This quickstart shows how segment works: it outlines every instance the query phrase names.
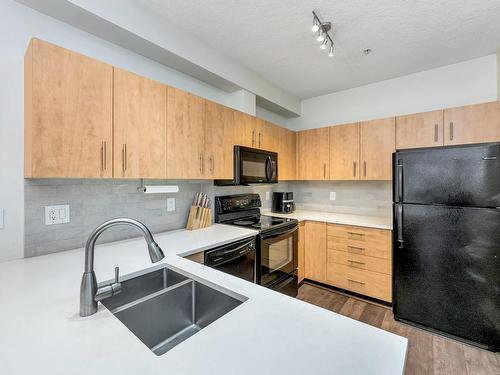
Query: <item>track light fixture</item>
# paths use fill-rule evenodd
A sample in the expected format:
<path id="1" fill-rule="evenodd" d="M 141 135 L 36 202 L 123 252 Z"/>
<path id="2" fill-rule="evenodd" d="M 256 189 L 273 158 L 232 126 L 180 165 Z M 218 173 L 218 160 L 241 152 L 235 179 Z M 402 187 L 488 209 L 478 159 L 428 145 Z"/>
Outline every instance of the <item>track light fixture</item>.
<path id="1" fill-rule="evenodd" d="M 330 45 L 328 57 L 333 57 L 333 52 L 334 46 L 333 41 L 329 33 L 331 29 L 331 22 L 322 22 L 313 10 L 313 24 L 311 29 L 313 33 L 317 33 L 316 41 L 321 42 L 320 49 L 324 50 Z"/>

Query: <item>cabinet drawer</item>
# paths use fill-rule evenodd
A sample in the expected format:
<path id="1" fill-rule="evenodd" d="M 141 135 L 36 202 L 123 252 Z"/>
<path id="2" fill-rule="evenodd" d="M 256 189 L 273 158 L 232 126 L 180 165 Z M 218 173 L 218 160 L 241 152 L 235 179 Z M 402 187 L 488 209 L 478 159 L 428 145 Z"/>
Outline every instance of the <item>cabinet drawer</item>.
<path id="1" fill-rule="evenodd" d="M 330 224 L 327 229 L 328 239 L 327 245 L 328 249 L 333 250 L 342 251 L 354 254 L 363 255 L 387 259 L 391 259 L 391 244 L 392 240 L 391 231 L 349 226 L 335 225 Z"/>
<path id="2" fill-rule="evenodd" d="M 333 250 L 328 250 L 328 262 L 335 263 L 347 266 L 351 268 L 363 270 L 369 270 L 375 272 L 391 275 L 391 262 L 389 259 L 385 259 L 351 253 L 343 251 Z"/>
<path id="3" fill-rule="evenodd" d="M 335 286 L 361 294 L 389 302 L 393 299 L 391 297 L 392 291 L 391 280 L 391 276 L 366 270 L 355 269 L 347 266 L 331 262 L 328 262 L 327 267 L 327 282 Z"/>
<path id="4" fill-rule="evenodd" d="M 343 238 L 328 236 L 327 247 L 330 250 L 334 250 L 346 252 L 352 254 L 362 255 L 386 259 L 391 259 L 391 246 L 390 242 L 384 246 L 376 244 L 369 243 L 365 241 L 364 242 L 352 240 L 350 240 Z"/>

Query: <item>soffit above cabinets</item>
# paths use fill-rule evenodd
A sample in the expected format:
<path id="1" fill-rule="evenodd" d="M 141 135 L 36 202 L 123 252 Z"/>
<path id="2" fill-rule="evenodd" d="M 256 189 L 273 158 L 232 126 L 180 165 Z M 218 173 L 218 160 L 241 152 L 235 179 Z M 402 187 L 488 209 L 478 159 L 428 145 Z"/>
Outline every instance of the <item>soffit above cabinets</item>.
<path id="1" fill-rule="evenodd" d="M 142 6 L 159 15 L 179 28 L 188 32 L 292 94 L 301 98 L 308 98 L 451 64 L 495 53 L 500 47 L 500 0 L 423 0 L 419 1 L 369 0 L 343 1 L 319 0 L 293 0 L 269 2 L 265 0 L 241 1 L 214 0 L 210 1 L 186 0 L 138 0 Z M 319 49 L 311 31 L 312 21 L 312 10 L 316 11 L 322 20 L 332 21 L 332 36 L 335 43 L 334 58 L 327 58 L 325 51 Z M 362 53 L 368 47 L 373 51 L 368 56 Z"/>

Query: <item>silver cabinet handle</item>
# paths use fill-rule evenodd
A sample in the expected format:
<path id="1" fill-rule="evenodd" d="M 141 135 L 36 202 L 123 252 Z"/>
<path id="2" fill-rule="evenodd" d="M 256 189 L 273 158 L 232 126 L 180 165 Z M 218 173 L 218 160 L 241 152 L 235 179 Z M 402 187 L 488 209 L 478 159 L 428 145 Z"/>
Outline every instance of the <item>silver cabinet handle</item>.
<path id="1" fill-rule="evenodd" d="M 104 170 L 107 170 L 107 143 L 108 142 L 104 141 Z"/>
<path id="2" fill-rule="evenodd" d="M 365 160 L 364 162 L 364 177 L 368 176 L 367 175 L 367 164 Z"/>
<path id="3" fill-rule="evenodd" d="M 326 163 L 324 163 L 324 179 L 326 179 Z"/>
<path id="4" fill-rule="evenodd" d="M 101 170 L 102 170 L 106 169 L 104 167 L 104 142 L 102 141 L 100 150 L 101 154 Z"/>
<path id="5" fill-rule="evenodd" d="M 203 174 L 203 155 L 201 152 L 199 155 L 199 168 L 200 174 Z"/>
<path id="6" fill-rule="evenodd" d="M 262 135 L 260 131 L 259 133 L 259 149 L 261 147 L 262 141 Z"/>
<path id="7" fill-rule="evenodd" d="M 255 130 L 252 130 L 252 146 L 255 146 Z"/>
<path id="8" fill-rule="evenodd" d="M 438 142 L 438 124 L 435 124 L 434 129 L 434 142 Z"/>
<path id="9" fill-rule="evenodd" d="M 454 123 L 452 122 L 450 122 L 450 140 L 453 140 L 454 138 Z"/>
<path id="10" fill-rule="evenodd" d="M 213 173 L 214 171 L 214 157 L 212 154 L 210 157 L 210 173 Z"/>
<path id="11" fill-rule="evenodd" d="M 356 174 L 357 164 L 355 160 L 353 163 L 353 174 L 355 178 L 356 176 Z"/>
<path id="12" fill-rule="evenodd" d="M 127 169 L 127 145 L 125 144 L 123 144 L 122 151 L 122 165 L 123 171 L 124 173 Z"/>

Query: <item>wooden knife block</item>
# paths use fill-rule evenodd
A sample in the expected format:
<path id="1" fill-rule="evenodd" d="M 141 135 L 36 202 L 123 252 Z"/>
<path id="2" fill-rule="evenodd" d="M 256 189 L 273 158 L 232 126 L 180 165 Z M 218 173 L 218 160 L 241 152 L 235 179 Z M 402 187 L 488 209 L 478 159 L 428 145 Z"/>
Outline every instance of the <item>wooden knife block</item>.
<path id="1" fill-rule="evenodd" d="M 208 227 L 212 225 L 212 209 L 193 205 L 190 209 L 186 229 L 193 230 Z"/>

